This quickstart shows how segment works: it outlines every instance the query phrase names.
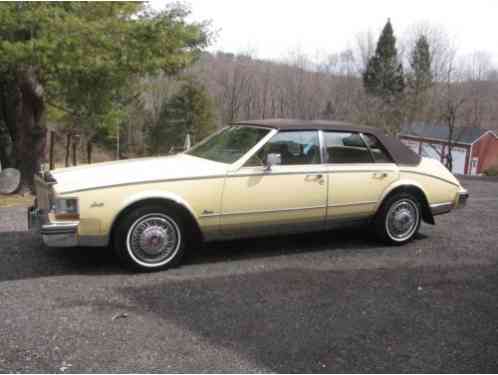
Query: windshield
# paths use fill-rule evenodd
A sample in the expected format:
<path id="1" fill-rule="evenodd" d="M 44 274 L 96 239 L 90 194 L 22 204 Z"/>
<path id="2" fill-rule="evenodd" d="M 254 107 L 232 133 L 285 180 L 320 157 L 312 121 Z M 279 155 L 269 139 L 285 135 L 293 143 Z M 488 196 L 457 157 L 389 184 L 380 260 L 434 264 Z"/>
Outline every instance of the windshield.
<path id="1" fill-rule="evenodd" d="M 232 164 L 248 152 L 253 147 L 265 136 L 269 133 L 270 129 L 242 126 L 233 126 L 226 128 L 219 133 L 213 136 L 203 143 L 201 143 L 190 150 L 186 152 L 186 154 L 219 162 Z"/>

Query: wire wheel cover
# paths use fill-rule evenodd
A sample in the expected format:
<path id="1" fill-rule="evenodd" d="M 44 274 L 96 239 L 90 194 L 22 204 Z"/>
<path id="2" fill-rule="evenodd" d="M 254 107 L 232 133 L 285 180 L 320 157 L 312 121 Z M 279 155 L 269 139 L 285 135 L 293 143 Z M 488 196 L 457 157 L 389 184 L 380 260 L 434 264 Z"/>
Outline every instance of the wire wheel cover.
<path id="1" fill-rule="evenodd" d="M 389 210 L 386 219 L 386 227 L 388 235 L 394 240 L 399 241 L 403 241 L 411 237 L 416 230 L 419 220 L 419 210 L 417 204 L 411 200 L 407 199 L 403 199 L 394 203 Z"/>
<path id="2" fill-rule="evenodd" d="M 142 217 L 135 221 L 128 232 L 127 239 L 127 246 L 130 253 L 139 263 L 145 263 L 150 265 L 154 265 L 160 263 L 165 263 L 173 258 L 179 247 L 181 239 L 179 228 L 175 222 L 168 216 L 161 214 L 150 214 Z"/>

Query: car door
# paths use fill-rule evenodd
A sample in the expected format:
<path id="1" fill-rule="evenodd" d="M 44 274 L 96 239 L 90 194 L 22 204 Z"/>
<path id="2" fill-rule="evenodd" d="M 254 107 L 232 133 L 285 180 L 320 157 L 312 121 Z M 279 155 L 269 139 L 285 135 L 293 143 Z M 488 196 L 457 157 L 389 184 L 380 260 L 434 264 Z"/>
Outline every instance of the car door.
<path id="1" fill-rule="evenodd" d="M 373 135 L 363 134 L 352 132 L 331 132 L 325 131 L 323 134 L 324 150 L 329 177 L 327 212 L 327 224 L 332 225 L 338 222 L 372 217 L 385 190 L 399 177 L 398 168 L 385 149 Z"/>
<path id="2" fill-rule="evenodd" d="M 275 135 L 240 169 L 227 175 L 222 201 L 221 231 L 226 235 L 240 236 L 289 232 L 307 230 L 314 228 L 323 228 L 325 223 L 327 184 L 327 175 L 325 167 L 321 162 L 321 156 L 318 131 L 281 131 Z M 268 170 L 265 165 L 268 154 L 280 154 L 281 165 L 274 165 Z"/>

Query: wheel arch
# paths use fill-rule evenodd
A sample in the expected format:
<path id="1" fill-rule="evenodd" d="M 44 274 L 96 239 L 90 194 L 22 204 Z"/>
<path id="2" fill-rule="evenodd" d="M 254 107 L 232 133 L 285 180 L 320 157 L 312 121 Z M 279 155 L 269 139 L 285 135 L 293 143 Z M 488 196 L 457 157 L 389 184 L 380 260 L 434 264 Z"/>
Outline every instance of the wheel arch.
<path id="1" fill-rule="evenodd" d="M 182 216 L 193 231 L 194 236 L 198 236 L 201 241 L 203 240 L 203 235 L 198 222 L 192 209 L 183 199 L 175 195 L 153 194 L 146 196 L 140 196 L 129 200 L 125 203 L 114 217 L 109 228 L 108 237 L 108 243 L 113 243 L 113 236 L 118 223 L 123 218 L 130 212 L 136 208 L 148 204 L 153 204 L 164 207 L 168 207 L 176 210 L 181 213 Z"/>
<path id="2" fill-rule="evenodd" d="M 387 199 L 392 196 L 398 193 L 405 192 L 410 193 L 416 196 L 419 200 L 421 204 L 422 213 L 422 217 L 423 221 L 434 226 L 435 222 L 426 194 L 420 185 L 416 183 L 408 182 L 404 183 L 400 183 L 393 186 L 384 193 L 376 209 L 376 212 L 379 212 L 379 210 Z"/>

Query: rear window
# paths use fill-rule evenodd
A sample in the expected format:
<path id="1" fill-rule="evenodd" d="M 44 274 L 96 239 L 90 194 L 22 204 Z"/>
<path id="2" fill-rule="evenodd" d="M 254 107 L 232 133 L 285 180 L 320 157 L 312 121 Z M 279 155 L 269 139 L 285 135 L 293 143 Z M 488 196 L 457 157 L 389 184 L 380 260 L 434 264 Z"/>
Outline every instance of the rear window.
<path id="1" fill-rule="evenodd" d="M 366 141 L 371 151 L 373 156 L 376 163 L 391 163 L 394 162 L 384 147 L 375 136 L 367 134 L 363 134 L 364 138 Z"/>
<path id="2" fill-rule="evenodd" d="M 327 155 L 328 163 L 373 163 L 372 157 L 367 147 L 362 138 L 358 133 L 348 132 L 324 132 L 324 139 Z"/>

